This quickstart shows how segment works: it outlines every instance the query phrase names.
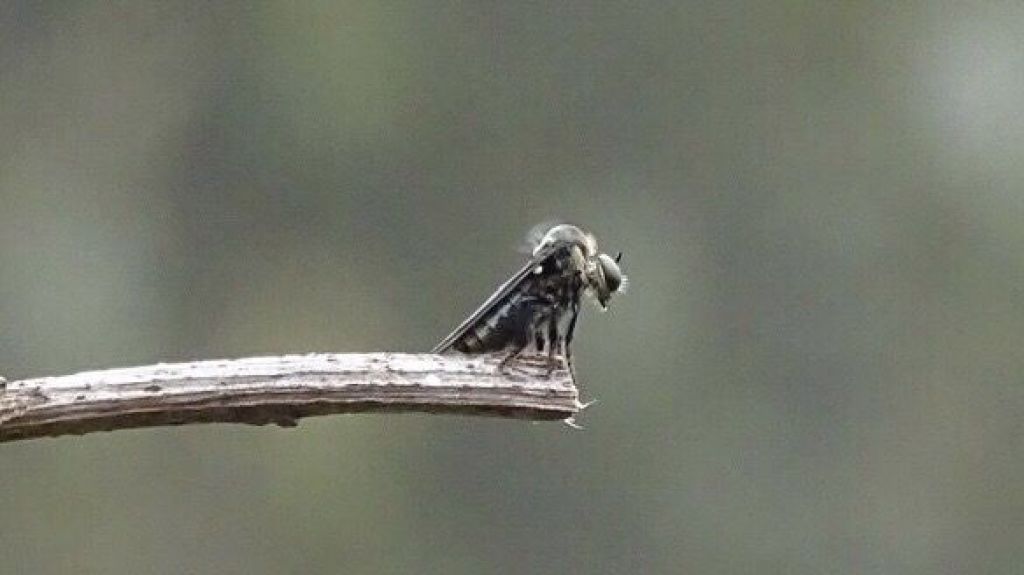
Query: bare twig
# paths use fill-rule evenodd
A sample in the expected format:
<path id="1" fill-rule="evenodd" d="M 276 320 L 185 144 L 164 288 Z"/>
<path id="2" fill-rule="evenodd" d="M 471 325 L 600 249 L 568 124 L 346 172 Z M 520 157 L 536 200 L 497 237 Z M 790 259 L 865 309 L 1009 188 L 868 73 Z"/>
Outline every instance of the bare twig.
<path id="1" fill-rule="evenodd" d="M 498 358 L 487 356 L 451 356 L 375 353 L 371 354 L 319 354 L 263 357 L 143 366 L 0 383 L 0 442 L 128 428 L 210 422 L 226 422 L 294 426 L 301 417 L 339 413 L 370 412 L 419 412 L 485 415 L 538 420 L 559 420 L 571 417 L 582 408 L 569 371 L 560 368 L 547 378 L 542 364 L 529 361 L 519 362 L 511 375 L 497 370 Z"/>

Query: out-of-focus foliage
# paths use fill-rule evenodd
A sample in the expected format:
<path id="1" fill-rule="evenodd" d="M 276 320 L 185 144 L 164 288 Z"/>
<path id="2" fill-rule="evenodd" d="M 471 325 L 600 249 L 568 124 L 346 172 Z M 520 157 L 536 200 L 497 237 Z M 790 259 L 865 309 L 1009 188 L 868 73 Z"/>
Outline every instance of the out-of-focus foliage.
<path id="1" fill-rule="evenodd" d="M 282 352 L 428 349 L 519 264 L 518 238 L 537 221 L 561 216 L 593 229 L 607 251 L 622 250 L 633 288 L 603 315 L 586 308 L 575 349 L 586 397 L 601 400 L 582 416 L 584 433 L 560 425 L 419 416 L 322 417 L 291 430 L 213 426 L 137 431 L 0 445 L 0 554 L 3 573 L 1012 573 L 1024 563 L 1024 450 L 1021 445 L 1024 404 L 1024 7 L 1018 3 L 886 2 L 67 2 L 14 0 L 0 5 L 0 369 L 10 378 L 155 362 Z"/>

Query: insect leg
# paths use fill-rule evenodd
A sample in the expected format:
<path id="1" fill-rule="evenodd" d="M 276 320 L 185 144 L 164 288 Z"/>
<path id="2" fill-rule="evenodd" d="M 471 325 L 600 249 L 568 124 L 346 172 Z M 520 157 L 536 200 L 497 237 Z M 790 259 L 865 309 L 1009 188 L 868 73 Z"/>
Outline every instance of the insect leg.
<path id="1" fill-rule="evenodd" d="M 565 359 L 573 381 L 576 380 L 572 358 L 571 345 L 577 320 L 579 315 L 580 291 L 576 291 L 573 296 L 570 306 L 570 319 L 567 327 L 563 345 Z"/>
<path id="2" fill-rule="evenodd" d="M 547 341 L 548 339 L 548 352 L 547 356 L 548 364 L 546 375 L 549 377 L 558 366 L 558 362 L 556 358 L 556 354 L 562 344 L 562 340 L 559 336 L 560 313 L 553 313 L 548 320 Z"/>
<path id="3" fill-rule="evenodd" d="M 572 305 L 571 315 L 565 338 L 564 348 L 566 360 L 571 362 L 571 344 L 573 337 L 575 328 L 579 313 L 579 308 L 578 303 L 574 302 Z"/>
<path id="4" fill-rule="evenodd" d="M 515 308 L 511 311 L 502 324 L 502 328 L 508 331 L 508 348 L 512 351 L 499 363 L 498 370 L 503 373 L 508 373 L 507 366 L 521 354 L 532 341 L 536 342 L 540 337 L 537 327 L 538 321 L 537 313 L 538 309 L 536 298 L 531 296 L 523 298 Z"/>
<path id="5" fill-rule="evenodd" d="M 498 371 L 502 373 L 507 373 L 508 364 L 519 356 L 525 348 L 525 344 L 516 343 L 514 348 L 512 350 L 498 365 Z"/>

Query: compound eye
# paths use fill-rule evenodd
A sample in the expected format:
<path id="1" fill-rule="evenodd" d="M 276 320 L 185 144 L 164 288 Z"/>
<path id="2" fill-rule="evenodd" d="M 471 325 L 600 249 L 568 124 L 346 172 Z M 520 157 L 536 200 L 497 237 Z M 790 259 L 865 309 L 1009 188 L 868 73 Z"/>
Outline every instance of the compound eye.
<path id="1" fill-rule="evenodd" d="M 602 253 L 598 255 L 598 260 L 602 269 L 605 282 L 609 294 L 617 291 L 622 284 L 623 278 L 621 271 L 615 260 L 606 254 Z"/>

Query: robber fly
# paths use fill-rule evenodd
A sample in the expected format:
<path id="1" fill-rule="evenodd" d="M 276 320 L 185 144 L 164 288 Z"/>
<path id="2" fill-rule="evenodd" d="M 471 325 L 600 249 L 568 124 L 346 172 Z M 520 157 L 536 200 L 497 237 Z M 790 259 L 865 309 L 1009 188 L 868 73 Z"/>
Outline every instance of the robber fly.
<path id="1" fill-rule="evenodd" d="M 479 308 L 433 349 L 431 353 L 448 353 L 454 351 L 471 354 L 508 352 L 499 365 L 502 371 L 524 351 L 532 346 L 538 354 L 547 351 L 548 375 L 558 366 L 557 353 L 561 352 L 571 370 L 571 345 L 583 294 L 593 295 L 602 309 L 607 309 L 611 296 L 624 288 L 626 279 L 619 267 L 621 253 L 615 258 L 599 252 L 594 236 L 571 224 L 559 224 L 533 234 L 531 258 L 523 267 L 493 293 Z"/>

